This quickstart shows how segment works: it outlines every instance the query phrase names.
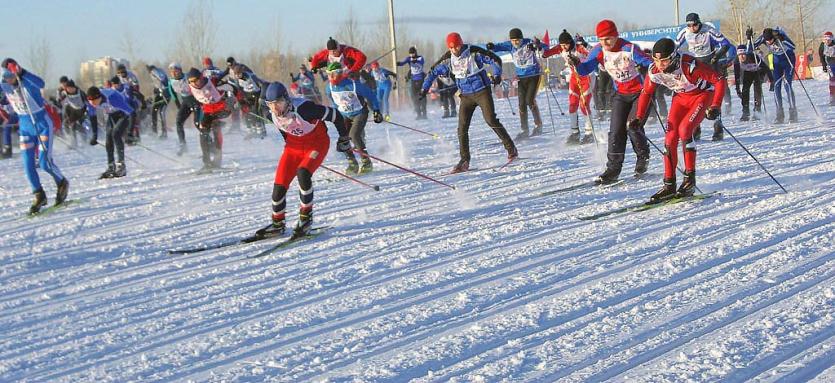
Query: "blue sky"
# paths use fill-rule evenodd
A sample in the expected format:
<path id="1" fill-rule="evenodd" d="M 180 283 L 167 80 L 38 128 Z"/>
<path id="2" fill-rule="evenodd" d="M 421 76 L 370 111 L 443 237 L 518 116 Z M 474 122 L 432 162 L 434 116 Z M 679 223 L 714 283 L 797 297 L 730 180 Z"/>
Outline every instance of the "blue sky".
<path id="1" fill-rule="evenodd" d="M 75 75 L 80 61 L 107 55 L 125 57 L 120 42 L 127 31 L 136 39 L 138 56 L 152 61 L 164 59 L 190 1 L 174 0 L 104 1 L 0 0 L 0 11 L 4 16 L 0 26 L 0 50 L 3 56 L 17 57 L 24 66 L 29 44 L 42 38 L 50 40 L 52 51 L 52 78 L 65 73 Z M 428 0 L 395 0 L 396 22 L 414 32 L 419 31 L 423 38 L 443 40 L 447 32 L 456 31 L 465 36 L 474 34 L 504 38 L 511 27 L 519 27 L 527 32 L 541 34 L 547 27 L 554 35 L 563 29 L 592 31 L 596 22 L 603 18 L 649 25 L 672 25 L 674 21 L 673 0 L 628 1 L 624 0 L 602 1 L 490 0 L 472 1 Z M 240 0 L 236 1 L 213 0 L 213 16 L 218 22 L 215 57 L 224 57 L 231 53 L 248 51 L 255 44 L 262 44 L 278 20 L 284 42 L 300 53 L 306 53 L 322 47 L 341 22 L 350 7 L 363 23 L 377 22 L 386 15 L 387 0 L 279 1 Z M 681 0 L 682 20 L 687 12 L 697 12 L 704 15 L 716 15 L 715 1 Z M 410 44 L 400 40 L 399 45 Z"/>

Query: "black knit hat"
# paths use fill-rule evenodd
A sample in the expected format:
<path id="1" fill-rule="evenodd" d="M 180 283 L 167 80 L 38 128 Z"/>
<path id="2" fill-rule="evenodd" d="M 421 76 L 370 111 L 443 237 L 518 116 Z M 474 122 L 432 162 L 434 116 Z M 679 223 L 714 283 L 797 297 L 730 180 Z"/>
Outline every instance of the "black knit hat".
<path id="1" fill-rule="evenodd" d="M 523 35 L 522 31 L 518 28 L 514 28 L 509 31 L 509 38 L 512 39 L 523 39 Z"/>
<path id="2" fill-rule="evenodd" d="M 67 76 L 61 76 L 59 79 L 59 83 L 63 84 L 68 82 L 69 80 Z"/>
<path id="3" fill-rule="evenodd" d="M 772 28 L 764 28 L 762 35 L 763 40 L 768 41 L 769 41 L 773 40 L 774 36 L 774 32 Z"/>
<path id="4" fill-rule="evenodd" d="M 676 49 L 675 43 L 672 39 L 666 38 L 662 38 L 655 43 L 652 50 L 653 57 L 658 58 L 665 59 L 671 57 L 674 53 Z"/>
<path id="5" fill-rule="evenodd" d="M 700 18 L 698 14 L 696 13 L 689 13 L 686 17 L 686 22 L 689 23 L 701 24 Z"/>
<path id="6" fill-rule="evenodd" d="M 112 85 L 116 85 L 121 84 L 121 81 L 119 77 L 117 76 L 113 76 L 110 80 L 110 81 Z"/>
<path id="7" fill-rule="evenodd" d="M 558 39 L 558 43 L 561 44 L 572 44 L 573 46 L 574 41 L 572 35 L 565 30 L 565 29 L 559 34 Z"/>
<path id="8" fill-rule="evenodd" d="M 197 69 L 192 67 L 188 72 L 186 77 L 189 79 L 194 78 L 200 78 L 202 75 L 200 71 L 200 70 Z"/>
<path id="9" fill-rule="evenodd" d="M 417 52 L 416 47 L 413 46 L 409 48 L 408 53 L 411 54 L 417 54 Z"/>
<path id="10" fill-rule="evenodd" d="M 336 50 L 338 47 L 338 42 L 331 37 L 329 37 L 329 39 L 326 44 L 327 51 L 328 50 Z"/>

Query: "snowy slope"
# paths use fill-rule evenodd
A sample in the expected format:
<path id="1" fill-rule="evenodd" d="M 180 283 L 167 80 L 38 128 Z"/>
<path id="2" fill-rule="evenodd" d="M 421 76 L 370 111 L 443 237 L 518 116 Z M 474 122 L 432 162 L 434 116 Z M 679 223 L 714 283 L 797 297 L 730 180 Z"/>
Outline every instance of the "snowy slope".
<path id="1" fill-rule="evenodd" d="M 540 98 L 548 135 L 518 144 L 522 160 L 498 172 L 487 168 L 502 165 L 505 152 L 477 112 L 471 131 L 474 173 L 443 176 L 457 162 L 456 122 L 431 113 L 429 121 L 413 122 L 408 111 L 395 115 L 395 121 L 441 134 L 440 141 L 387 124 L 369 126 L 371 153 L 457 185 L 456 192 L 379 163 L 363 180 L 382 187 L 377 193 L 319 169 L 315 176 L 317 224 L 334 225 L 326 234 L 255 260 L 244 258 L 275 244 L 274 240 L 186 255 L 169 255 L 166 250 L 218 243 L 247 235 L 269 220 L 271 184 L 282 141 L 274 135 L 265 141 L 245 142 L 237 135 L 227 135 L 224 158 L 228 173 L 194 175 L 200 161 L 195 135 L 189 131 L 190 152 L 177 163 L 138 147 L 128 147 L 128 177 L 104 182 L 96 179 L 105 166 L 101 148 L 84 148 L 83 156 L 58 143 L 56 161 L 72 182 L 70 198 L 81 202 L 36 219 L 23 217 L 31 198 L 18 160 L 0 161 L 0 233 L 0 381 L 245 381 L 419 381 L 423 382 L 518 381 L 697 381 L 826 382 L 835 379 L 835 132 L 835 108 L 819 107 L 824 116 L 818 120 L 797 84 L 801 123 L 781 126 L 738 123 L 739 105 L 734 98 L 735 118 L 726 118 L 728 126 L 790 192 L 785 195 L 729 137 L 718 143 L 704 141 L 699 145 L 698 186 L 705 192 L 720 192 L 715 198 L 590 221 L 578 218 L 646 200 L 660 185 L 660 153 L 653 151 L 649 178 L 630 179 L 634 155 L 628 152 L 622 184 L 606 188 L 584 188 L 542 197 L 540 193 L 588 181 L 602 170 L 603 154 L 593 146 L 564 147 L 568 121 L 554 107 L 557 135 L 553 136 L 544 93 Z M 519 126 L 504 100 L 496 100 L 500 118 L 515 136 Z M 828 98 L 825 82 L 806 82 L 814 99 L 821 104 Z M 171 156 L 175 142 L 146 138 L 144 143 Z M 650 140 L 663 144 L 659 125 L 646 126 Z M 333 151 L 325 164 L 343 170 L 342 157 Z M 609 122 L 594 122 L 599 136 L 604 137 Z M 289 195 L 288 212 L 298 207 L 294 189 Z M 51 201 L 55 185 L 45 183 Z"/>

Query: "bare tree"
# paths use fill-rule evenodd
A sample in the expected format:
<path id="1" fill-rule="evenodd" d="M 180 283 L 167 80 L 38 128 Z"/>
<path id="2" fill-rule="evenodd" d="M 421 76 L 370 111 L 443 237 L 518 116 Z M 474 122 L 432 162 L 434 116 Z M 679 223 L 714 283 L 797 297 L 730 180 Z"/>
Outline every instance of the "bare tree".
<path id="1" fill-rule="evenodd" d="M 334 38 L 338 41 L 355 47 L 364 47 L 366 43 L 365 35 L 364 31 L 360 28 L 359 21 L 351 6 L 348 10 L 346 17 L 342 24 L 336 30 Z"/>
<path id="2" fill-rule="evenodd" d="M 217 28 L 216 28 L 212 10 L 213 4 L 208 0 L 192 0 L 187 8 L 173 47 L 173 56 L 181 60 L 184 65 L 195 65 L 200 62 L 202 57 L 211 56 L 214 48 Z"/>
<path id="3" fill-rule="evenodd" d="M 38 75 L 47 80 L 51 78 L 50 70 L 51 66 L 52 54 L 50 42 L 45 37 L 41 37 L 35 40 L 28 48 L 26 58 L 33 73 Z"/>
<path id="4" fill-rule="evenodd" d="M 138 46 L 135 38 L 131 30 L 125 30 L 120 39 L 120 46 L 122 53 L 126 55 L 129 60 L 133 63 L 137 60 L 138 57 L 137 52 Z"/>

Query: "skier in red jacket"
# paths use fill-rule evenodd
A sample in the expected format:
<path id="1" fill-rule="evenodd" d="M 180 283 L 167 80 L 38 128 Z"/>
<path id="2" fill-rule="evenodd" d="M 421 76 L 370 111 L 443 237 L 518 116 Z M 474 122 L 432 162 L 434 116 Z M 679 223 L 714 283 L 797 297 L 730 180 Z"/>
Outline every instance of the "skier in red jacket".
<path id="1" fill-rule="evenodd" d="M 693 195 L 696 184 L 695 175 L 696 149 L 694 131 L 703 119 L 715 120 L 719 116 L 726 87 L 726 80 L 707 64 L 699 61 L 694 57 L 688 54 L 677 53 L 675 43 L 672 39 L 664 38 L 655 43 L 653 50 L 653 63 L 649 68 L 639 100 L 636 116 L 629 124 L 629 129 L 638 129 L 645 120 L 648 107 L 654 95 L 656 84 L 664 85 L 674 92 L 668 115 L 668 125 L 665 137 L 664 172 L 664 187 L 650 198 L 649 203 L 658 203 L 671 198 Z M 680 139 L 682 141 L 685 169 L 685 179 L 676 192 L 677 145 Z"/>
<path id="2" fill-rule="evenodd" d="M 338 62 L 347 70 L 342 73 L 342 77 L 346 78 L 350 75 L 356 76 L 353 78 L 358 80 L 358 76 L 366 64 L 367 59 L 366 55 L 358 49 L 344 44 L 340 44 L 330 37 L 326 44 L 326 49 L 320 51 L 311 57 L 310 62 L 311 66 L 311 70 L 315 70 L 325 68 L 330 62 Z"/>

